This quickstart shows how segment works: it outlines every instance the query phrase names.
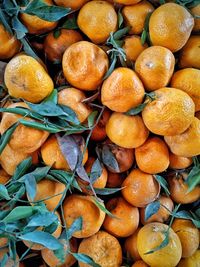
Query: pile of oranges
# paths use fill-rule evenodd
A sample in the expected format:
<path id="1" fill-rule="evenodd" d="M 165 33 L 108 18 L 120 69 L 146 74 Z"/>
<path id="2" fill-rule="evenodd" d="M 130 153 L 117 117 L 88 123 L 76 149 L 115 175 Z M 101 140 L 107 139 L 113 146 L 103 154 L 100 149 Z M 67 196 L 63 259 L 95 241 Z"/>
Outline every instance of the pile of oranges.
<path id="1" fill-rule="evenodd" d="M 2 65 L 0 74 L 1 104 L 0 109 L 1 113 L 0 130 L 1 137 L 0 152 L 0 262 L 7 267 L 17 266 L 84 267 L 90 266 L 99 267 L 200 267 L 200 205 L 200 34 L 200 1 L 194 1 L 120 0 L 44 0 L 38 2 L 38 12 L 42 12 L 43 7 L 59 8 L 59 12 L 68 10 L 69 14 L 57 20 L 44 19 L 41 15 L 26 13 L 26 6 L 19 6 L 19 14 L 15 25 L 9 18 L 10 14 L 4 5 L 0 14 L 0 58 Z M 45 212 L 47 218 L 54 218 L 49 226 L 42 217 Z M 25 37 L 19 37 L 19 23 L 22 30 L 26 29 Z M 35 214 L 40 211 L 37 221 L 31 224 Z M 22 209 L 31 208 L 32 212 L 22 213 Z M 9 219 L 17 209 L 14 221 Z M 24 191 L 20 194 L 20 186 L 24 183 Z M 16 34 L 9 32 L 9 27 L 16 30 Z M 46 241 L 41 234 L 48 234 Z M 62 248 L 59 252 L 57 240 Z M 43 176 L 39 170 L 46 170 Z"/>

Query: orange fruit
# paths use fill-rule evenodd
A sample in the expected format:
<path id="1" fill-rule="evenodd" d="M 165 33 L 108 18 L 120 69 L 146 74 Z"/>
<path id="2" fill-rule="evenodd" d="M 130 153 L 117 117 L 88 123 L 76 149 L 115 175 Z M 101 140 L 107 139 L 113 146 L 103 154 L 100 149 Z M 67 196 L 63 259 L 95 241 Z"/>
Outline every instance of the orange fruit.
<path id="1" fill-rule="evenodd" d="M 192 122 L 194 118 L 195 105 L 193 101 L 188 94 L 178 89 L 172 88 L 162 88 L 155 91 L 155 100 L 147 104 L 142 112 L 142 116 L 145 124 L 148 129 L 152 132 L 159 135 L 163 135 L 170 136 L 180 134 L 184 132 L 188 128 Z"/>
<path id="2" fill-rule="evenodd" d="M 51 78 L 46 71 L 43 65 L 34 58 L 30 56 L 23 54 L 19 54 L 10 60 L 6 67 L 4 75 L 5 84 L 8 89 L 8 94 L 16 98 L 22 98 L 28 101 L 33 103 L 37 103 L 41 101 L 49 95 L 53 91 L 54 87 L 53 82 Z"/>
<path id="3" fill-rule="evenodd" d="M 5 247 L 8 243 L 8 238 L 5 238 L 1 237 L 0 240 L 0 248 Z"/>
<path id="4" fill-rule="evenodd" d="M 190 257 L 181 259 L 181 260 L 177 266 L 178 267 L 199 267 L 200 257 L 200 249 L 198 250 L 191 256 Z"/>
<path id="5" fill-rule="evenodd" d="M 36 129 L 19 124 L 12 135 L 12 136 L 8 144 L 13 150 L 17 150 L 17 152 L 27 153 L 31 153 L 35 151 L 44 143 L 47 138 L 49 134 L 48 132 Z M 8 113 L 4 112 L 2 116 L 2 119 L 0 125 L 0 133 L 2 134 L 10 127 L 20 119 L 24 118 L 23 119 L 34 122 L 36 120 L 12 113 Z M 27 104 L 23 102 L 19 102 L 10 105 L 6 108 L 10 108 L 21 107 L 28 108 Z"/>
<path id="6" fill-rule="evenodd" d="M 58 218 L 58 222 L 59 220 L 56 230 L 52 233 L 51 234 L 53 237 L 58 238 L 61 234 L 62 231 L 61 220 L 60 216 L 58 212 L 55 212 L 55 214 Z M 23 242 L 27 247 L 32 249 L 33 250 L 42 250 L 46 248 L 42 245 L 35 243 L 23 240 Z M 41 230 L 42 227 L 38 227 L 37 231 L 38 230 Z"/>
<path id="7" fill-rule="evenodd" d="M 113 111 L 120 112 L 126 112 L 130 109 L 135 107 L 142 103 L 144 96 L 145 91 L 142 83 L 135 72 L 129 68 L 121 67 L 114 70 L 111 74 L 103 83 L 101 90 L 101 100 L 102 104 L 106 106 Z"/>
<path id="8" fill-rule="evenodd" d="M 150 38 L 153 45 L 157 45 L 162 46 L 167 48 L 173 52 L 180 50 L 186 43 L 189 38 L 194 25 L 194 19 L 190 13 L 183 6 L 173 3 L 167 3 L 162 5 L 156 9 L 153 13 L 150 18 L 149 24 L 149 28 Z"/>
<path id="9" fill-rule="evenodd" d="M 107 109 L 105 109 L 98 123 L 93 129 L 91 137 L 91 140 L 98 142 L 99 141 L 103 141 L 106 137 L 107 136 L 105 128 L 106 126 L 106 124 L 111 114 L 111 112 Z"/>
<path id="10" fill-rule="evenodd" d="M 200 4 L 197 4 L 197 5 L 190 9 L 190 10 L 193 16 L 194 15 L 199 16 L 200 14 Z M 199 18 L 195 18 L 194 21 L 195 23 L 194 24 L 193 31 L 195 32 L 199 32 L 200 30 L 200 22 Z"/>
<path id="11" fill-rule="evenodd" d="M 56 27 L 58 23 L 59 22 L 53 22 L 47 21 L 38 17 L 37 16 L 24 13 L 20 13 L 20 19 L 21 21 L 25 26 L 30 34 L 42 34 L 50 31 Z M 43 0 L 45 3 L 46 4 L 50 6 L 53 5 L 53 1 L 51 0 Z"/>
<path id="12" fill-rule="evenodd" d="M 195 104 L 195 111 L 199 111 L 200 109 L 200 94 L 199 90 L 200 84 L 200 70 L 193 68 L 185 68 L 174 73 L 173 77 L 172 75 L 171 86 L 179 89 L 185 92 L 191 97 Z"/>
<path id="13" fill-rule="evenodd" d="M 0 37 L 1 41 L 0 46 L 0 59 L 7 59 L 13 57 L 18 51 L 19 53 L 20 47 L 21 49 L 21 44 L 19 40 L 18 41 L 14 35 L 12 36 L 9 32 L 8 33 L 3 25 L 4 24 L 0 24 Z"/>
<path id="14" fill-rule="evenodd" d="M 153 174 L 159 173 L 164 171 L 168 168 L 169 164 L 169 155 L 168 148 L 166 144 L 161 138 L 157 137 L 149 137 L 144 144 L 139 147 L 135 149 L 135 152 L 136 162 L 141 171 L 148 173 Z"/>
<path id="15" fill-rule="evenodd" d="M 44 178 L 46 179 L 43 179 L 37 183 L 36 192 L 35 199 L 34 197 L 34 202 L 40 201 L 44 202 L 48 210 L 52 211 L 56 208 L 59 203 L 61 199 L 65 189 L 65 185 L 62 183 Z M 27 194 L 27 198 L 31 201 L 29 196 Z M 48 191 L 47 189 L 48 187 Z"/>
<path id="16" fill-rule="evenodd" d="M 131 5 L 136 4 L 142 0 L 113 0 L 114 2 L 115 3 L 116 3 L 124 5 Z"/>
<path id="17" fill-rule="evenodd" d="M 167 86 L 172 76 L 174 69 L 175 64 L 175 60 L 174 56 L 170 50 L 164 47 L 158 46 L 153 46 L 146 49 L 140 54 L 135 63 L 135 70 L 137 74 L 138 74 L 144 85 L 147 90 L 152 91 L 156 90 L 163 87 Z"/>
<path id="18" fill-rule="evenodd" d="M 126 56 L 126 58 L 128 62 L 130 61 L 135 62 L 137 58 L 141 53 L 142 52 L 148 47 L 147 43 L 143 44 L 145 45 L 142 44 L 141 37 L 136 35 L 131 35 L 133 36 L 129 36 L 124 39 L 124 44 L 122 48 L 124 49 Z"/>
<path id="19" fill-rule="evenodd" d="M 82 40 L 82 37 L 79 32 L 78 32 L 74 30 L 61 29 L 58 37 L 55 37 L 53 32 L 50 32 L 46 37 L 44 43 L 44 50 L 45 54 L 50 61 L 57 62 L 55 63 L 61 62 L 63 54 L 68 47 L 74 43 L 75 43 Z"/>
<path id="20" fill-rule="evenodd" d="M 90 1 L 83 6 L 80 10 L 78 15 L 77 22 L 80 29 L 85 35 L 89 37 L 93 43 L 98 44 L 104 43 L 108 38 L 111 32 L 115 32 L 117 29 L 117 20 L 118 22 L 117 14 L 112 4 L 109 3 L 105 1 L 98 1 L 92 0 L 94 1 Z"/>
<path id="21" fill-rule="evenodd" d="M 53 251 L 47 248 L 44 248 L 41 252 L 42 259 L 47 263 L 49 267 L 53 267 L 62 266 L 71 267 L 76 261 L 76 260 L 67 250 L 69 245 L 70 247 L 70 251 L 74 253 L 78 252 L 77 251 L 77 243 L 76 239 L 72 238 L 71 240 L 70 238 L 69 244 L 64 240 L 61 239 L 60 242 L 63 243 L 66 255 L 65 256 L 65 260 L 64 264 L 60 262 L 60 261 L 55 255 Z"/>
<path id="22" fill-rule="evenodd" d="M 138 261 L 137 261 L 130 267 L 147 267 L 150 265 L 147 265 L 144 261 L 140 260 Z"/>
<path id="23" fill-rule="evenodd" d="M 139 213 L 138 208 L 134 207 L 121 197 L 116 197 L 111 199 L 107 202 L 106 207 L 116 218 L 106 215 L 103 225 L 104 229 L 111 234 L 117 237 L 126 237 L 131 235 L 135 232 L 138 227 L 139 223 Z"/>
<path id="24" fill-rule="evenodd" d="M 11 177 L 4 169 L 0 169 L 0 184 L 5 184 L 9 181 Z"/>
<path id="25" fill-rule="evenodd" d="M 180 174 L 170 175 L 168 178 L 168 182 L 169 186 L 170 196 L 173 201 L 177 203 L 186 204 L 191 203 L 197 201 L 200 197 L 200 187 L 199 185 L 195 187 L 192 191 L 188 192 L 188 186 L 185 181 L 186 181 L 188 174 L 186 173 L 182 173 Z"/>
<path id="26" fill-rule="evenodd" d="M 77 1 L 71 0 L 55 0 L 53 1 L 57 4 L 56 5 L 65 7 L 73 9 L 77 9 L 81 8 L 84 4 L 88 2 L 90 0 L 75 0 Z"/>
<path id="27" fill-rule="evenodd" d="M 164 196 L 160 196 L 158 200 L 160 203 L 160 207 L 158 211 L 154 214 L 147 220 L 145 222 L 145 215 L 146 207 L 140 209 L 140 215 L 141 223 L 144 225 L 148 223 L 154 222 L 158 222 L 163 223 L 167 221 L 170 215 L 170 210 L 172 213 L 174 206 L 173 202 L 170 197 Z"/>
<path id="28" fill-rule="evenodd" d="M 111 188 L 116 188 L 114 187 L 120 188 L 124 180 L 125 176 L 125 174 L 123 173 L 116 173 L 108 172 L 108 177 L 106 187 Z"/>
<path id="29" fill-rule="evenodd" d="M 77 231 L 73 233 L 73 237 L 80 238 L 85 238 L 93 235 L 98 232 L 103 223 L 103 222 L 105 218 L 105 214 L 102 210 L 97 207 L 94 201 L 94 198 L 90 196 L 79 195 L 77 194 L 73 194 L 65 198 L 65 200 L 63 206 L 65 222 L 68 228 L 69 227 L 70 227 L 74 221 L 75 220 L 81 216 L 83 221 L 82 225 L 82 229 L 81 231 Z"/>
<path id="30" fill-rule="evenodd" d="M 53 135 L 49 138 L 48 138 L 46 142 L 42 145 L 41 150 L 41 155 L 43 160 L 46 165 L 51 166 L 56 169 L 70 170 L 69 166 L 61 150 L 55 135 Z M 84 165 L 88 158 L 88 151 L 86 148 L 86 151 L 83 156 L 83 159 L 82 164 Z M 82 145 L 81 146 L 81 151 L 83 152 L 85 144 L 84 144 Z"/>
<path id="31" fill-rule="evenodd" d="M 160 191 L 160 186 L 156 180 L 153 176 L 153 175 L 145 173 L 138 169 L 133 169 L 135 170 L 132 170 L 124 181 L 122 185 L 122 194 L 126 201 L 127 201 L 132 205 L 138 207 L 143 207 L 152 202 L 156 199 L 158 198 Z"/>
<path id="32" fill-rule="evenodd" d="M 199 231 L 190 220 L 180 219 L 177 218 L 173 221 L 172 228 L 174 231 L 178 236 L 181 242 L 182 248 L 182 258 L 186 258 L 192 256 L 197 250 L 199 246 Z"/>
<path id="33" fill-rule="evenodd" d="M 165 236 L 164 232 L 168 230 L 168 225 L 156 222 L 157 223 L 150 223 L 142 227 L 138 234 L 137 243 L 138 250 L 141 257 L 143 261 L 150 265 L 152 267 L 169 267 L 176 266 L 180 260 L 181 259 L 182 249 L 180 240 L 177 234 L 170 227 L 169 232 L 169 241 L 168 245 L 161 249 L 151 254 L 145 254 L 149 251 L 155 248 L 160 245 L 165 238 Z"/>
<path id="34" fill-rule="evenodd" d="M 132 235 L 125 239 L 124 246 L 127 257 L 135 261 L 140 260 L 141 258 L 138 252 L 137 245 L 137 239 L 138 233 L 141 228 L 142 227 L 138 227 L 138 228 Z"/>
<path id="35" fill-rule="evenodd" d="M 99 231 L 99 232 L 89 238 L 83 239 L 79 246 L 78 253 L 82 253 L 87 255 L 90 257 L 98 264 L 102 267 L 120 267 L 122 262 L 122 250 L 119 242 L 115 237 L 104 231 Z M 79 266 L 82 267 L 89 267 L 90 265 L 80 262 L 79 261 Z"/>
<path id="36" fill-rule="evenodd" d="M 194 36 L 190 36 L 185 46 L 181 49 L 179 57 L 179 66 L 182 68 L 186 68 L 191 67 L 199 69 L 200 67 L 200 36 L 198 36 L 192 35 Z"/>
<path id="37" fill-rule="evenodd" d="M 178 156 L 174 154 L 171 151 L 169 154 L 169 160 L 170 162 L 169 167 L 172 169 L 184 169 L 190 166 L 193 162 L 192 158 L 188 157 L 186 157 Z"/>
<path id="38" fill-rule="evenodd" d="M 119 146 L 126 148 L 134 148 L 138 147 L 144 143 L 148 137 L 149 132 L 140 116 L 129 116 L 121 113 L 113 112 L 109 119 L 107 124 L 106 125 L 106 131 L 107 135 L 111 141 Z"/>
<path id="39" fill-rule="evenodd" d="M 153 12 L 154 8 L 148 1 L 142 0 L 144 1 L 136 1 L 140 3 L 137 3 L 132 5 L 126 6 L 122 9 L 122 12 L 126 26 L 130 26 L 131 28 L 129 32 L 131 34 L 141 34 L 143 30 L 145 22 L 146 17 L 148 14 L 149 13 Z"/>
<path id="40" fill-rule="evenodd" d="M 192 157 L 200 154 L 200 120 L 195 117 L 192 123 L 186 131 L 180 134 L 173 136 L 165 136 L 164 138 L 171 151 L 176 155 L 184 157 Z"/>
<path id="41" fill-rule="evenodd" d="M 63 88 L 58 94 L 58 104 L 67 106 L 69 107 L 75 112 L 80 123 L 85 122 L 89 115 L 90 115 L 91 111 L 90 107 L 86 104 L 82 102 L 86 98 L 85 94 L 81 90 L 74 88 Z"/>
<path id="42" fill-rule="evenodd" d="M 80 89 L 88 91 L 97 89 L 97 88 L 102 82 L 104 76 L 108 69 L 109 63 L 108 58 L 105 52 L 100 48 L 94 44 L 86 41 L 81 41 L 71 45 L 71 46 L 67 48 L 63 56 L 62 64 L 64 75 L 67 80 L 71 85 Z"/>

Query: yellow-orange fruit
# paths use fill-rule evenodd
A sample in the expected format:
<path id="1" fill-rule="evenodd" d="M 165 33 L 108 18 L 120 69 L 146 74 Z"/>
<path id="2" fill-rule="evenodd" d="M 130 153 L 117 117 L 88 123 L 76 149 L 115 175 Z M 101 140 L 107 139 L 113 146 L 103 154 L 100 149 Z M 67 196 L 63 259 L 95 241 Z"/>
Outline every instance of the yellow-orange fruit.
<path id="1" fill-rule="evenodd" d="M 192 15 L 196 16 L 200 16 L 200 4 L 195 5 L 193 8 L 190 9 L 190 10 L 192 14 Z M 199 18 L 195 18 L 194 21 L 195 23 L 193 29 L 194 32 L 199 32 L 200 30 L 200 20 Z"/>
<path id="2" fill-rule="evenodd" d="M 9 181 L 11 177 L 4 169 L 0 169 L 0 184 L 5 184 Z"/>
<path id="3" fill-rule="evenodd" d="M 187 258 L 182 258 L 178 265 L 176 266 L 179 267 L 199 267 L 200 257 L 200 249 L 198 250 L 191 256 Z"/>
<path id="4" fill-rule="evenodd" d="M 169 160 L 170 162 L 169 167 L 173 169 L 184 169 L 190 166 L 193 162 L 192 158 L 190 157 L 186 157 L 178 156 L 174 154 L 171 151 L 169 154 Z"/>
<path id="5" fill-rule="evenodd" d="M 90 0 L 55 0 L 53 1 L 57 4 L 56 5 L 65 7 L 70 8 L 76 10 L 74 9 L 78 9 L 81 8 L 84 4 L 88 2 Z"/>
<path id="6" fill-rule="evenodd" d="M 140 260 L 141 258 L 138 252 L 137 245 L 137 239 L 138 233 L 141 228 L 142 227 L 138 227 L 138 228 L 132 235 L 125 239 L 124 246 L 125 252 L 128 258 L 129 258 L 135 261 Z"/>

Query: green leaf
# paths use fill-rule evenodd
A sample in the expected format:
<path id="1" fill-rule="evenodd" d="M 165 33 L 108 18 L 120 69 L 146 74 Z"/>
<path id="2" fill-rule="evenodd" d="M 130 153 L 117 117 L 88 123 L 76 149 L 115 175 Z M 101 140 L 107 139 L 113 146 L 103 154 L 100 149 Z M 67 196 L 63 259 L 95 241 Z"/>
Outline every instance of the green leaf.
<path id="1" fill-rule="evenodd" d="M 101 176 L 103 169 L 99 160 L 100 159 L 96 159 L 93 164 L 91 170 L 90 175 L 90 179 L 92 184 Z"/>
<path id="2" fill-rule="evenodd" d="M 71 9 L 70 8 L 66 8 L 59 6 L 51 5 L 47 5 L 44 1 L 40 0 L 34 0 L 30 2 L 24 10 L 21 10 L 21 12 L 32 15 L 36 15 L 38 17 L 47 21 L 51 21 L 51 22 L 60 20 L 60 19 L 69 14 Z"/>
<path id="3" fill-rule="evenodd" d="M 1 137 L 0 142 L 0 154 L 1 154 L 6 146 L 9 142 L 12 136 L 12 135 L 19 124 L 18 123 L 17 121 L 16 123 L 15 123 L 6 130 Z"/>
<path id="4" fill-rule="evenodd" d="M 57 127 L 51 124 L 51 126 L 47 124 L 46 125 L 42 123 L 38 122 L 29 121 L 22 119 L 19 120 L 19 121 L 22 125 L 33 128 L 46 131 L 50 133 L 57 133 L 63 130 L 61 129 L 63 128 Z"/>
<path id="5" fill-rule="evenodd" d="M 75 219 L 69 229 L 68 228 L 66 233 L 67 237 L 67 240 L 70 240 L 74 233 L 83 229 L 82 228 L 83 221 L 82 217 L 78 217 L 80 218 Z"/>
<path id="6" fill-rule="evenodd" d="M 123 16 L 120 9 L 119 8 L 118 15 L 118 27 L 120 28 L 122 26 L 123 22 L 124 21 Z"/>
<path id="7" fill-rule="evenodd" d="M 159 3 L 162 4 L 160 5 L 165 4 L 165 0 L 159 0 Z"/>
<path id="8" fill-rule="evenodd" d="M 147 104 L 148 103 L 143 103 L 141 104 L 136 107 L 131 109 L 124 114 L 129 115 L 133 116 L 138 114 L 143 111 L 143 110 Z"/>
<path id="9" fill-rule="evenodd" d="M 94 202 L 97 207 L 109 216 L 113 218 L 118 218 L 116 216 L 112 214 L 109 210 L 106 209 L 104 205 L 103 205 L 96 199 L 94 199 Z"/>
<path id="10" fill-rule="evenodd" d="M 102 160 L 104 164 L 105 165 L 109 168 L 117 172 L 119 172 L 120 171 L 118 162 L 115 157 L 114 155 L 111 151 L 107 145 L 104 145 L 102 149 Z"/>
<path id="11" fill-rule="evenodd" d="M 62 117 L 68 121 L 76 125 L 79 125 L 80 123 L 76 114 L 71 108 L 65 105 L 59 105 L 62 109 L 64 111 L 64 115 L 65 116 L 61 116 L 62 119 Z"/>
<path id="12" fill-rule="evenodd" d="M 174 217 L 188 220 L 191 220 L 196 227 L 199 228 L 200 228 L 200 219 L 197 215 L 196 217 L 198 218 L 194 218 L 194 217 L 189 211 L 181 210 L 183 211 L 176 212 L 174 215 Z"/>
<path id="13" fill-rule="evenodd" d="M 74 257 L 76 259 L 80 262 L 82 262 L 88 264 L 89 266 L 96 267 L 101 267 L 100 265 L 94 262 L 92 258 L 84 254 L 80 253 L 74 253 L 70 252 L 70 255 L 71 253 Z"/>
<path id="14" fill-rule="evenodd" d="M 117 58 L 115 55 L 108 70 L 103 78 L 103 80 L 107 79 L 111 74 L 114 70 L 115 68 L 116 62 L 117 64 Z"/>
<path id="15" fill-rule="evenodd" d="M 28 102 L 26 102 L 27 104 L 30 108 L 32 110 L 43 116 L 50 117 L 55 117 L 63 115 L 65 115 L 65 113 L 60 106 L 50 101 L 46 101 L 39 104 L 35 104 Z"/>
<path id="16" fill-rule="evenodd" d="M 26 218 L 27 218 L 33 215 L 38 209 L 38 207 L 37 206 L 33 207 L 29 206 L 19 206 L 15 208 L 3 219 L 3 222 L 8 223 L 9 223 Z"/>
<path id="17" fill-rule="evenodd" d="M 13 35 L 13 32 L 8 22 L 7 23 L 8 20 L 6 15 L 3 11 L 1 7 L 0 9 L 0 20 L 3 25 L 7 31 L 8 32 L 12 35 Z"/>
<path id="18" fill-rule="evenodd" d="M 49 96 L 45 98 L 42 102 L 42 103 L 51 102 L 55 104 L 57 104 L 58 100 L 58 91 L 55 89 L 54 89 Z"/>
<path id="19" fill-rule="evenodd" d="M 142 45 L 144 45 L 147 39 L 147 37 L 148 35 L 146 30 L 143 30 L 141 36 L 141 41 Z"/>
<path id="20" fill-rule="evenodd" d="M 26 172 L 30 167 L 32 164 L 32 157 L 29 157 L 27 158 L 17 165 L 16 170 L 15 168 L 15 172 L 12 178 L 12 180 L 17 180 L 26 173 Z"/>
<path id="21" fill-rule="evenodd" d="M 34 51 L 26 38 L 25 37 L 21 39 L 20 40 L 23 45 L 24 52 L 28 55 L 29 55 L 36 59 L 36 60 L 40 60 L 40 59 Z"/>
<path id="22" fill-rule="evenodd" d="M 66 255 L 66 251 L 65 251 L 64 247 L 61 248 L 53 251 L 54 255 L 58 258 L 59 262 L 60 265 L 60 263 L 64 264 L 65 262 Z"/>
<path id="23" fill-rule="evenodd" d="M 53 212 L 46 212 L 44 213 L 38 213 L 32 216 L 30 219 L 29 224 L 28 222 L 27 227 L 34 227 L 45 226 L 45 227 L 49 226 L 54 222 L 59 219 L 58 218 Z"/>
<path id="24" fill-rule="evenodd" d="M 188 175 L 187 179 L 186 180 L 186 184 L 188 185 L 188 189 L 187 191 L 188 193 L 192 191 L 196 186 L 200 184 L 200 167 L 199 165 L 195 165 L 192 169 Z"/>
<path id="25" fill-rule="evenodd" d="M 30 110 L 26 108 L 21 107 L 18 107 L 14 108 L 0 108 L 0 112 L 4 112 L 16 114 L 21 115 L 27 117 L 33 118 L 36 119 L 43 119 L 43 117 L 38 114 L 37 113 Z"/>
<path id="26" fill-rule="evenodd" d="M 16 264 L 17 257 L 16 244 L 16 240 L 14 240 L 10 239 L 9 242 L 9 250 L 10 258 L 13 259 L 14 263 Z"/>
<path id="27" fill-rule="evenodd" d="M 128 26 L 124 28 L 117 31 L 113 34 L 113 38 L 116 40 L 119 40 L 127 34 L 128 34 L 128 33 L 130 30 L 130 26 Z"/>
<path id="28" fill-rule="evenodd" d="M 6 187 L 4 186 L 6 185 L 0 184 L 0 198 L 7 200 L 10 200 L 11 199 L 9 195 Z"/>
<path id="29" fill-rule="evenodd" d="M 37 188 L 36 180 L 33 174 L 29 173 L 30 174 L 26 174 L 25 177 L 25 185 L 26 191 L 31 201 L 33 201 L 36 195 L 36 186 Z"/>
<path id="30" fill-rule="evenodd" d="M 91 128 L 94 126 L 95 120 L 98 114 L 98 111 L 94 111 L 89 115 L 87 121 L 88 119 L 88 127 Z"/>
<path id="31" fill-rule="evenodd" d="M 46 232 L 38 231 L 33 231 L 17 237 L 19 237 L 19 239 L 24 240 L 35 243 L 40 244 L 44 246 L 49 249 L 54 250 L 56 250 L 62 248 L 62 244 L 53 236 L 50 234 Z"/>
<path id="32" fill-rule="evenodd" d="M 160 185 L 164 190 L 167 195 L 171 195 L 170 194 L 168 187 L 168 184 L 166 180 L 166 179 L 159 175 L 154 175 L 155 178 Z"/>
<path id="33" fill-rule="evenodd" d="M 8 263 L 9 257 L 7 253 L 6 252 L 1 260 L 0 265 L 0 267 L 5 267 L 9 265 L 7 265 Z"/>
<path id="34" fill-rule="evenodd" d="M 143 254 L 147 255 L 150 254 L 151 254 L 155 252 L 160 250 L 165 247 L 169 244 L 169 231 L 165 231 L 167 232 L 164 232 L 165 237 L 163 241 L 162 241 L 160 245 L 149 251 Z"/>
<path id="35" fill-rule="evenodd" d="M 147 221 L 150 217 L 158 212 L 160 208 L 160 203 L 159 201 L 155 201 L 153 202 L 148 204 L 145 208 L 145 221 Z"/>
<path id="36" fill-rule="evenodd" d="M 113 194 L 122 190 L 122 188 L 96 188 L 94 189 L 97 195 L 109 195 Z"/>
<path id="37" fill-rule="evenodd" d="M 67 18 L 67 19 L 63 24 L 61 27 L 65 29 L 70 29 L 75 30 L 79 28 L 77 24 L 77 20 L 75 16 L 71 16 L 73 17 Z"/>
<path id="38" fill-rule="evenodd" d="M 28 32 L 27 28 L 24 26 L 18 18 L 19 17 L 15 16 L 12 19 L 12 26 L 16 33 L 17 37 L 17 39 L 22 39 Z"/>

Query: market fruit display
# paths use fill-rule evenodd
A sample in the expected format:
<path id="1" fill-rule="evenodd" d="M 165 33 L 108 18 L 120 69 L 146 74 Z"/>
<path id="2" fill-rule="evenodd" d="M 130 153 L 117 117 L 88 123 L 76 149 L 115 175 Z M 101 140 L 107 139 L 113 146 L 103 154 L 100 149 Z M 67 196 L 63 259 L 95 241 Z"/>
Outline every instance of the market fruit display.
<path id="1" fill-rule="evenodd" d="M 200 0 L 26 0 L 0 1 L 0 267 L 191 267 L 200 267 L 200 45 Z"/>

